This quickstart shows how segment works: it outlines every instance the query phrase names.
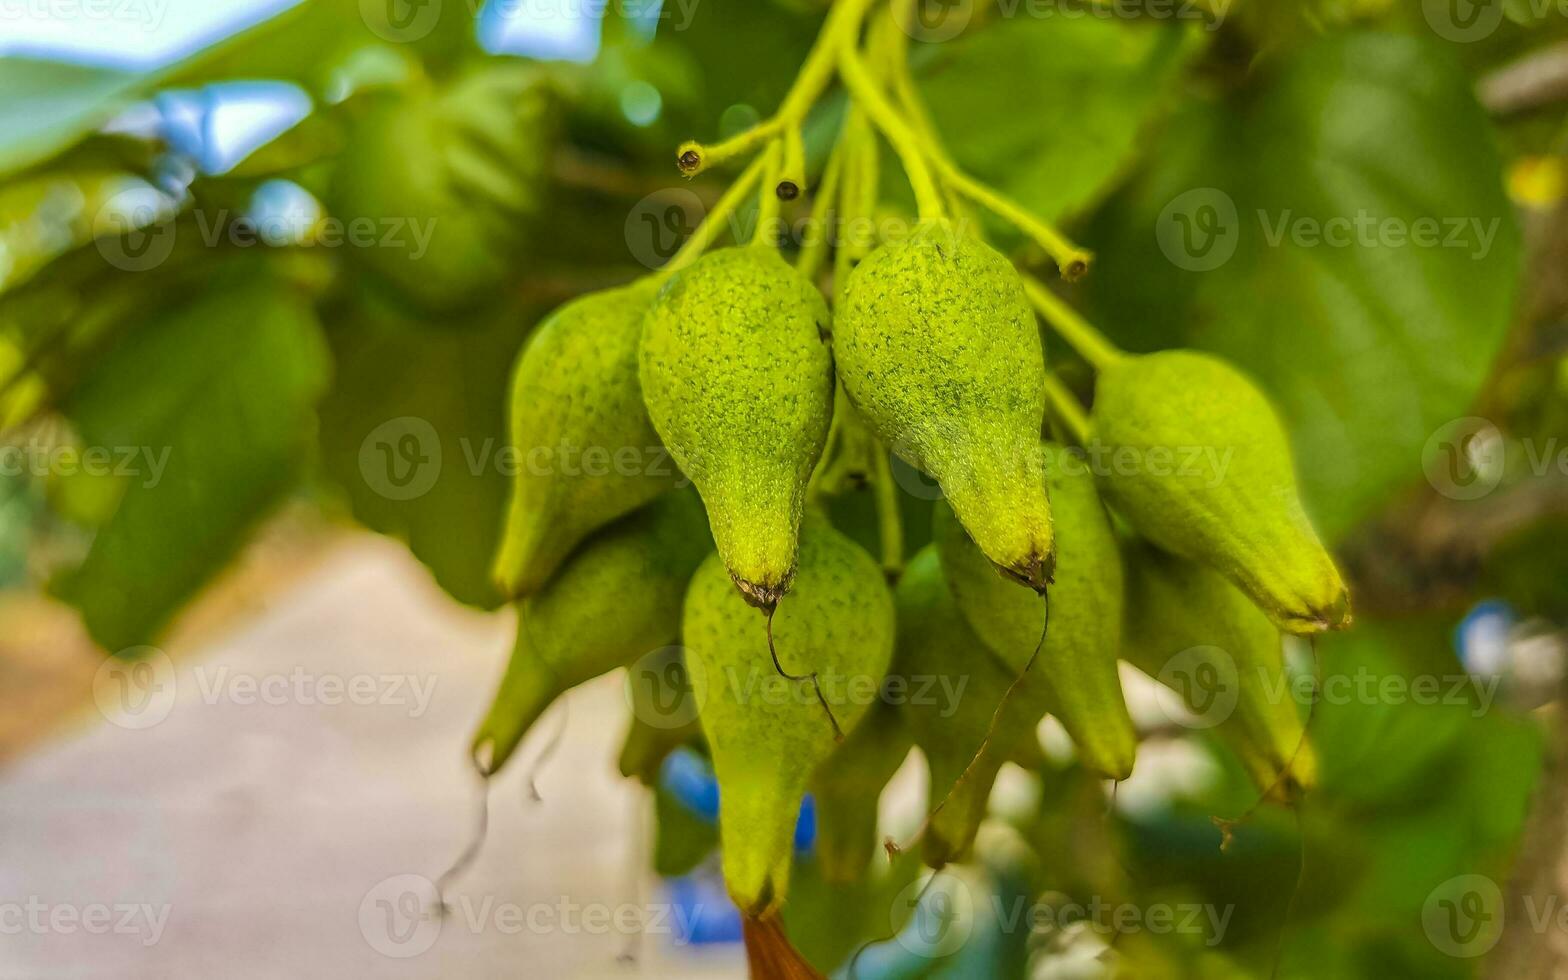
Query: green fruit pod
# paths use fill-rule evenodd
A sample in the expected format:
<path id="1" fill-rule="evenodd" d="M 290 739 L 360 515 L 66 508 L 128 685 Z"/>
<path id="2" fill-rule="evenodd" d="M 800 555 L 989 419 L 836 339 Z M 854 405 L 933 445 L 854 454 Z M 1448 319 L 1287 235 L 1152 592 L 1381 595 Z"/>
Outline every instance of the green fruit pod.
<path id="1" fill-rule="evenodd" d="M 872 703 L 889 666 L 894 640 L 893 602 L 878 564 L 862 549 L 814 513 L 803 530 L 796 583 L 787 600 L 778 604 L 772 623 L 773 644 L 782 670 L 796 676 L 815 674 L 817 679 L 787 680 L 774 667 L 765 623 L 732 586 L 722 561 L 712 557 L 698 570 L 686 599 L 683 631 L 692 683 L 720 789 L 720 824 L 724 878 L 731 896 L 745 915 L 756 920 L 774 913 L 787 895 L 793 835 L 801 801 L 816 770 L 837 746 L 833 726 L 817 696 L 819 689 L 842 730 L 851 736 Z"/>
<path id="2" fill-rule="evenodd" d="M 644 407 L 638 375 L 638 352 L 643 320 L 658 285 L 647 279 L 629 286 L 598 292 L 572 301 L 551 314 L 530 337 L 517 362 L 511 389 L 510 436 L 518 456 L 502 543 L 493 574 L 505 596 L 529 595 L 543 587 L 563 561 L 586 536 L 676 486 L 681 476 L 663 449 Z"/>
<path id="3" fill-rule="evenodd" d="M 1046 702 L 1078 747 L 1083 765 L 1107 778 L 1122 780 L 1132 773 L 1138 739 L 1123 696 L 1117 667 L 1121 649 L 1124 583 L 1118 543 L 1085 460 L 1054 444 L 1044 446 L 1056 531 L 1057 555 L 1056 578 L 1047 600 L 999 574 L 944 506 L 937 506 L 935 532 L 944 572 L 958 606 L 973 630 L 1011 671 L 1022 671 L 1039 649 L 1031 678 L 1042 686 Z"/>
<path id="4" fill-rule="evenodd" d="M 1101 476 L 1110 501 L 1144 537 L 1164 550 L 1214 567 L 1244 590 L 1282 630 L 1301 635 L 1346 627 L 1350 621 L 1349 595 L 1333 560 L 1313 529 L 1301 503 L 1285 430 L 1267 399 L 1248 379 L 1220 359 L 1194 351 L 1174 350 L 1119 358 L 1101 370 L 1092 415 L 1094 439 L 1109 452 Z"/>
<path id="5" fill-rule="evenodd" d="M 543 712 L 565 691 L 670 644 L 679 637 L 682 596 L 695 570 L 710 550 L 700 503 L 691 491 L 672 492 L 594 535 L 569 559 L 547 586 L 517 604 L 518 624 L 515 646 L 494 701 L 471 740 L 475 761 L 486 775 L 499 771 Z"/>
<path id="6" fill-rule="evenodd" d="M 937 480 L 961 522 L 989 559 L 1020 581 L 1041 591 L 1050 580 L 1054 559 L 1053 531 L 1039 442 L 1045 408 L 1043 351 L 1036 322 L 1017 273 L 1003 255 L 944 221 L 925 221 L 906 240 L 881 246 L 856 268 L 849 281 L 835 327 L 834 352 L 844 389 L 882 442 Z"/>
<path id="7" fill-rule="evenodd" d="M 1016 673 L 1002 666 L 968 625 L 944 577 L 936 547 L 930 544 L 913 557 L 896 587 L 898 650 L 893 673 L 908 696 L 903 711 L 914 741 L 928 762 L 931 808 L 946 799 L 930 820 L 922 845 L 925 863 L 938 868 L 968 857 L 1000 768 L 1007 762 L 1038 758 L 1037 726 L 1049 708 L 1033 675 L 1018 683 L 997 724 L 994 739 L 985 744 L 995 713 L 1016 678 Z"/>
<path id="8" fill-rule="evenodd" d="M 771 608 L 788 590 L 795 571 L 808 480 L 824 448 L 831 419 L 834 387 L 832 357 L 825 339 L 829 321 L 827 305 L 815 287 L 768 247 L 738 247 L 713 251 L 669 279 L 649 310 L 642 339 L 640 369 L 644 398 L 656 431 L 704 498 L 719 554 L 735 583 L 753 605 Z"/>
<path id="9" fill-rule="evenodd" d="M 816 854 L 823 878 L 831 883 L 848 884 L 864 880 L 874 855 L 880 851 L 877 827 L 880 795 L 908 755 L 913 743 L 902 715 L 890 700 L 883 699 L 874 704 L 859 725 L 817 771 L 810 785 L 816 805 Z"/>
<path id="10" fill-rule="evenodd" d="M 1212 728 L 1235 751 L 1258 788 L 1289 800 L 1316 784 L 1316 757 L 1304 739 L 1304 724 L 1285 669 L 1280 631 L 1242 592 L 1210 568 L 1157 550 L 1141 542 L 1127 545 L 1127 611 L 1123 650 L 1125 659 L 1175 692 L 1191 716 L 1172 720 L 1200 728 Z"/>

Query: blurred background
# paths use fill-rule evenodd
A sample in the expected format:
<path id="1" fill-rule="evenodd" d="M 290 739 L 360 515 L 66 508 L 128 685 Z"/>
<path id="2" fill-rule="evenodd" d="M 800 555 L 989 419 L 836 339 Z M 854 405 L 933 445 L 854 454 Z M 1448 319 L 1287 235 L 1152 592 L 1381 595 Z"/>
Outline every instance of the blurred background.
<path id="1" fill-rule="evenodd" d="M 680 180 L 673 148 L 742 131 L 776 108 L 822 21 L 817 0 L 0 0 L 0 977 L 743 976 L 738 923 L 716 873 L 714 785 L 699 753 L 674 751 L 644 784 L 615 771 L 628 714 L 622 677 L 601 678 L 560 704 L 490 794 L 488 837 L 435 913 L 437 882 L 475 833 L 482 799 L 465 742 L 504 665 L 513 620 L 487 579 L 509 476 L 504 425 L 508 366 L 540 315 L 568 298 L 648 272 L 672 256 L 725 187 L 725 173 Z M 1224 354 L 1261 381 L 1288 421 L 1310 509 L 1354 581 L 1356 629 L 1288 652 L 1323 767 L 1322 787 L 1296 809 L 1259 808 L 1224 852 L 1214 818 L 1247 814 L 1257 792 L 1221 744 L 1128 668 L 1128 697 L 1144 737 L 1137 773 L 1110 798 L 1047 724 L 1039 766 L 1004 772 L 975 862 L 923 892 L 907 858 L 848 890 L 813 879 L 811 802 L 802 812 L 790 935 L 825 972 L 873 977 L 1213 977 L 1551 977 L 1568 967 L 1568 813 L 1561 714 L 1568 584 L 1568 10 L 1547 0 L 932 0 L 914 57 L 931 113 L 964 167 L 1075 234 L 1100 256 L 1093 276 L 1063 295 L 1129 349 L 1196 346 Z M 906 837 L 924 810 L 923 768 L 910 759 L 881 801 L 884 831 Z M 814 174 L 843 106 L 830 94 L 807 130 Z M 913 480 L 902 502 L 915 547 L 931 497 Z M 1048 356 L 1087 395 L 1089 370 L 1054 342 Z M 884 168 L 888 214 L 912 211 L 902 175 Z M 1050 264 L 1001 225 L 994 239 L 1026 266 Z"/>

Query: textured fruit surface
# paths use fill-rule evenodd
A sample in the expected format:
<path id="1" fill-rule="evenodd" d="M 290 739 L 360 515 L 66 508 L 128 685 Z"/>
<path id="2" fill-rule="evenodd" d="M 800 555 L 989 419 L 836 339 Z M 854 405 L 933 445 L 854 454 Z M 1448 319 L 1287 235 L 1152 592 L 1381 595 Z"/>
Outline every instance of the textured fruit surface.
<path id="1" fill-rule="evenodd" d="M 545 709 L 564 691 L 674 642 L 679 635 L 682 596 L 696 568 L 711 550 L 700 503 L 690 490 L 672 492 L 591 537 L 545 588 L 517 604 L 517 640 L 499 689 L 471 744 L 488 772 L 498 771 Z"/>
<path id="2" fill-rule="evenodd" d="M 1127 546 L 1128 593 L 1124 653 L 1128 661 L 1178 693 L 1201 726 L 1213 727 L 1235 751 L 1260 790 L 1278 786 L 1286 799 L 1316 783 L 1316 761 L 1310 745 L 1302 744 L 1303 721 L 1285 672 L 1280 631 L 1243 593 L 1211 569 L 1139 543 Z M 1289 765 L 1289 778 L 1279 778 Z"/>
<path id="3" fill-rule="evenodd" d="M 770 248 L 740 247 L 714 251 L 672 277 L 660 291 L 647 317 L 641 349 L 641 380 L 648 411 L 666 446 L 703 496 L 720 556 L 737 584 L 755 605 L 769 606 L 787 591 L 795 568 L 807 481 L 823 450 L 831 419 L 834 389 L 832 355 L 824 338 L 830 317 L 820 292 Z"/>
<path id="4" fill-rule="evenodd" d="M 715 555 L 698 570 L 686 599 L 683 635 L 692 682 L 720 788 L 720 821 L 724 875 L 731 897 L 748 916 L 761 917 L 776 909 L 787 893 L 796 816 L 812 775 L 836 747 L 834 731 L 810 680 L 789 680 L 777 674 L 770 656 L 764 620 L 731 585 L 723 564 Z M 797 676 L 816 673 L 824 696 L 843 730 L 851 735 L 869 707 L 891 660 L 894 628 L 892 599 L 876 561 L 814 513 L 803 530 L 796 587 L 778 606 L 773 621 L 774 644 L 782 670 Z"/>
<path id="5" fill-rule="evenodd" d="M 336 216 L 376 228 L 374 242 L 350 249 L 348 254 L 430 313 L 448 313 L 475 305 L 494 294 L 526 247 L 544 202 L 545 179 L 556 129 L 553 98 L 537 70 L 525 65 L 489 67 L 469 74 L 442 92 L 413 91 L 372 94 L 345 141 L 328 196 Z"/>
<path id="6" fill-rule="evenodd" d="M 865 878 L 873 856 L 881 851 L 877 833 L 878 803 L 883 790 L 910 752 L 913 742 L 902 715 L 890 701 L 879 700 L 849 737 L 818 770 L 810 785 L 816 805 L 817 832 L 815 848 L 822 875 L 830 882 L 849 883 Z"/>
<path id="7" fill-rule="evenodd" d="M 1047 704 L 1077 745 L 1082 762 L 1089 768 L 1112 780 L 1130 776 L 1136 751 L 1136 734 L 1123 697 L 1117 665 L 1122 643 L 1123 569 L 1115 536 L 1085 461 L 1068 455 L 1060 446 L 1046 445 L 1047 467 L 1056 524 L 1057 556 L 1056 579 L 1046 599 L 998 573 L 944 506 L 937 507 L 935 533 L 946 578 L 965 620 L 1012 671 L 1022 671 L 1046 634 L 1031 678 L 1044 688 Z M 1045 630 L 1046 600 L 1051 616 Z"/>
<path id="8" fill-rule="evenodd" d="M 997 726 L 996 735 L 960 784 L 960 779 L 984 743 L 994 715 L 1017 673 L 1003 667 L 969 626 L 944 579 L 936 546 L 927 546 L 910 561 L 897 587 L 898 651 L 894 669 L 911 691 L 924 690 L 925 697 L 910 696 L 905 713 L 914 741 L 926 756 L 930 777 L 930 807 L 947 800 L 931 820 L 924 841 L 924 859 L 935 868 L 964 859 L 970 851 L 998 773 L 1004 762 L 1038 756 L 1037 726 L 1047 710 L 1042 691 L 1032 676 L 1019 683 Z"/>
<path id="9" fill-rule="evenodd" d="M 835 325 L 834 350 L 844 388 L 883 443 L 937 480 L 962 523 L 989 558 L 1018 579 L 1041 589 L 1050 578 L 1053 555 L 1051 515 L 1038 447 L 1044 411 L 1044 362 L 1038 328 L 1016 271 L 1000 253 L 942 221 L 923 222 L 907 240 L 881 246 L 855 269 Z"/>
<path id="10" fill-rule="evenodd" d="M 646 279 L 630 286 L 598 292 L 570 302 L 549 316 L 532 335 L 518 361 L 512 381 L 510 433 L 518 458 L 502 546 L 494 568 L 497 581 L 506 595 L 526 595 L 541 588 L 582 538 L 675 486 L 681 474 L 666 457 L 644 407 L 638 375 L 638 353 L 643 321 L 658 284 Z"/>
<path id="11" fill-rule="evenodd" d="M 1177 350 L 1121 358 L 1101 371 L 1092 411 L 1095 440 L 1111 449 L 1113 462 L 1126 453 L 1130 463 L 1107 466 L 1103 480 L 1111 501 L 1145 538 L 1167 551 L 1211 565 L 1238 584 L 1284 630 L 1301 635 L 1349 625 L 1349 596 L 1333 560 L 1319 539 L 1300 502 L 1290 449 L 1282 426 L 1267 398 L 1245 377 L 1220 359 L 1199 352 Z"/>

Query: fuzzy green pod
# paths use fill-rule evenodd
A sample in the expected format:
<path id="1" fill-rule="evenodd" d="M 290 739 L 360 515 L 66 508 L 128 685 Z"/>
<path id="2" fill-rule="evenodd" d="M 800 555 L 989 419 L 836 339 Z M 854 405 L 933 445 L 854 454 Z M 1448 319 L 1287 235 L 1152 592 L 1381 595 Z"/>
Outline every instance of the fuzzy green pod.
<path id="1" fill-rule="evenodd" d="M 675 275 L 662 287 L 647 317 L 641 348 L 640 372 L 644 396 L 654 426 L 680 466 L 698 488 L 707 507 L 717 549 L 736 585 L 754 606 L 771 607 L 789 588 L 795 569 L 808 480 L 824 448 L 831 419 L 834 387 L 832 355 L 824 338 L 830 321 L 826 303 L 815 287 L 768 247 L 737 247 L 711 252 Z"/>
<path id="2" fill-rule="evenodd" d="M 843 387 L 882 442 L 936 479 L 961 522 L 988 557 L 1006 572 L 1040 591 L 1050 580 L 1054 560 L 1053 527 L 1038 442 L 1045 409 L 1043 352 L 1037 324 L 1016 271 L 1002 254 L 944 221 L 923 221 L 909 239 L 879 247 L 852 273 L 835 326 L 834 350 Z"/>
<path id="3" fill-rule="evenodd" d="M 1138 542 L 1126 545 L 1127 598 L 1123 653 L 1128 661 L 1177 692 L 1200 726 L 1212 727 L 1237 754 L 1259 789 L 1277 788 L 1277 795 L 1290 799 L 1316 784 L 1316 760 L 1309 744 L 1303 744 L 1304 725 L 1284 667 L 1280 631 L 1241 591 L 1213 570 Z"/>
<path id="4" fill-rule="evenodd" d="M 877 833 L 878 803 L 883 790 L 909 754 L 913 740 L 899 710 L 886 698 L 873 705 L 858 727 L 817 771 L 811 783 L 817 818 L 816 852 L 822 876 L 829 882 L 847 884 L 864 880 L 873 856 L 880 850 Z"/>
<path id="5" fill-rule="evenodd" d="M 656 785 L 660 768 L 666 758 L 679 747 L 701 740 L 700 727 L 695 713 L 684 703 L 667 704 L 669 693 L 689 692 L 690 682 L 680 647 L 670 647 L 658 656 L 639 660 L 628 676 L 628 698 L 632 707 L 630 724 L 618 757 L 617 766 L 623 776 L 637 779 L 649 788 Z M 655 676 L 638 676 L 649 671 Z"/>
<path id="6" fill-rule="evenodd" d="M 720 824 L 724 878 L 732 898 L 747 916 L 760 919 L 776 911 L 788 890 L 793 834 L 801 801 L 814 772 L 836 749 L 835 733 L 810 680 L 788 680 L 774 670 L 764 622 L 731 585 L 722 561 L 713 556 L 698 570 L 686 598 L 683 633 L 693 688 L 720 789 Z M 798 574 L 789 597 L 778 604 L 771 626 L 780 666 L 791 675 L 817 674 L 821 691 L 844 732 L 851 735 L 873 701 L 891 659 L 894 638 L 893 603 L 878 564 L 863 550 L 813 512 L 802 531 Z"/>
<path id="7" fill-rule="evenodd" d="M 638 374 L 638 352 L 644 318 L 658 284 L 647 278 L 629 286 L 591 294 L 572 301 L 551 314 L 530 337 L 514 370 L 511 393 L 510 436 L 519 457 L 502 544 L 494 566 L 494 577 L 506 596 L 526 595 L 541 589 L 572 550 L 590 533 L 641 506 L 677 484 L 681 475 L 666 457 L 644 406 Z"/>
<path id="8" fill-rule="evenodd" d="M 961 613 L 945 579 L 936 547 L 930 544 L 911 559 L 897 587 L 898 651 L 893 672 L 911 694 L 904 713 L 914 740 L 926 758 L 930 777 L 930 807 L 947 800 L 930 821 L 923 844 L 925 862 L 936 868 L 965 858 L 971 849 L 1000 768 L 1005 762 L 1038 758 L 1037 726 L 1048 710 L 1041 687 L 1032 675 L 1020 682 L 1006 705 L 994 738 L 976 760 L 994 716 L 1017 675 L 990 655 Z M 974 759 L 968 778 L 958 782 Z"/>
<path id="9" fill-rule="evenodd" d="M 1131 775 L 1138 738 L 1126 706 L 1117 670 L 1122 641 L 1123 571 L 1117 540 L 1085 461 L 1057 445 L 1046 444 L 1045 451 L 1056 531 L 1057 553 L 1056 579 L 1047 600 L 998 573 L 944 506 L 937 507 L 934 533 L 949 586 L 969 625 L 1012 671 L 1022 671 L 1039 648 L 1033 678 L 1043 687 L 1047 704 L 1077 745 L 1085 767 L 1116 781 Z M 1046 600 L 1049 604 L 1050 626 L 1046 628 Z"/>
<path id="10" fill-rule="evenodd" d="M 679 635 L 682 597 L 695 570 L 711 549 L 699 500 L 689 489 L 666 495 L 590 537 L 543 589 L 517 604 L 518 628 L 515 646 L 495 699 L 471 741 L 479 769 L 487 774 L 498 772 L 542 713 L 565 691 L 674 642 Z"/>
<path id="11" fill-rule="evenodd" d="M 1175 350 L 1119 358 L 1100 372 L 1093 411 L 1093 436 L 1112 453 L 1102 479 L 1112 503 L 1145 538 L 1167 551 L 1211 565 L 1240 586 L 1284 631 L 1304 635 L 1350 625 L 1350 601 L 1344 582 L 1302 508 L 1286 433 L 1269 401 L 1247 378 L 1219 358 L 1193 351 Z"/>

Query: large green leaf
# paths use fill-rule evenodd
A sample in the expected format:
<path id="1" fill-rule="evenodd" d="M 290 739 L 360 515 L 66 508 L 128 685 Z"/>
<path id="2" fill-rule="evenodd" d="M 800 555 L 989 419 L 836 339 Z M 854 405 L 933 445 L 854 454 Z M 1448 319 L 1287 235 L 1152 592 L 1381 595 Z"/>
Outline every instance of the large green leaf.
<path id="1" fill-rule="evenodd" d="M 0 178 L 36 164 L 71 146 L 104 124 L 136 96 L 144 75 L 82 65 L 17 57 L 0 58 Z"/>
<path id="2" fill-rule="evenodd" d="M 933 118 L 960 166 L 1003 190 L 1047 221 L 1089 207 L 1117 179 L 1133 155 L 1138 136 L 1149 119 L 1180 90 L 1173 84 L 1198 47 L 1197 33 L 1189 27 L 1167 24 L 1130 26 L 1108 18 L 1046 18 L 1025 16 L 1006 19 L 922 52 L 929 56 L 922 85 Z"/>
<path id="3" fill-rule="evenodd" d="M 1321 40 L 1221 102 L 1196 106 L 1170 122 L 1142 181 L 1106 216 L 1096 243 L 1102 260 L 1091 285 L 1104 329 L 1136 348 L 1194 345 L 1225 354 L 1261 380 L 1288 418 L 1309 503 L 1327 533 L 1338 536 L 1400 485 L 1420 479 L 1422 449 L 1436 428 L 1463 414 L 1486 376 L 1510 322 L 1520 245 L 1488 124 L 1466 80 L 1440 48 L 1413 38 L 1367 33 Z M 1436 228 L 1436 245 L 1410 237 Z M 1310 234 L 1314 227 L 1333 234 L 1335 244 Z"/>
<path id="4" fill-rule="evenodd" d="M 429 323 L 405 320 L 372 299 L 338 323 L 332 337 L 340 366 L 337 380 L 321 411 L 322 461 L 328 475 L 345 490 L 355 518 L 372 529 L 403 539 L 446 591 L 459 601 L 491 609 L 502 601 L 488 574 L 500 532 L 509 479 L 505 417 L 510 366 L 533 320 L 531 312 L 511 310 L 468 328 L 433 329 Z"/>
<path id="5" fill-rule="evenodd" d="M 93 638 L 112 651 L 151 641 L 179 607 L 236 553 L 252 527 L 293 485 L 308 446 L 315 402 L 327 382 L 328 355 L 309 303 L 262 270 L 247 265 L 190 302 L 131 329 L 94 367 L 63 407 L 87 449 L 107 450 L 115 468 L 126 465 L 131 471 L 110 477 L 122 482 L 119 504 L 98 531 L 83 563 L 54 582 L 57 593 L 80 609 Z"/>

